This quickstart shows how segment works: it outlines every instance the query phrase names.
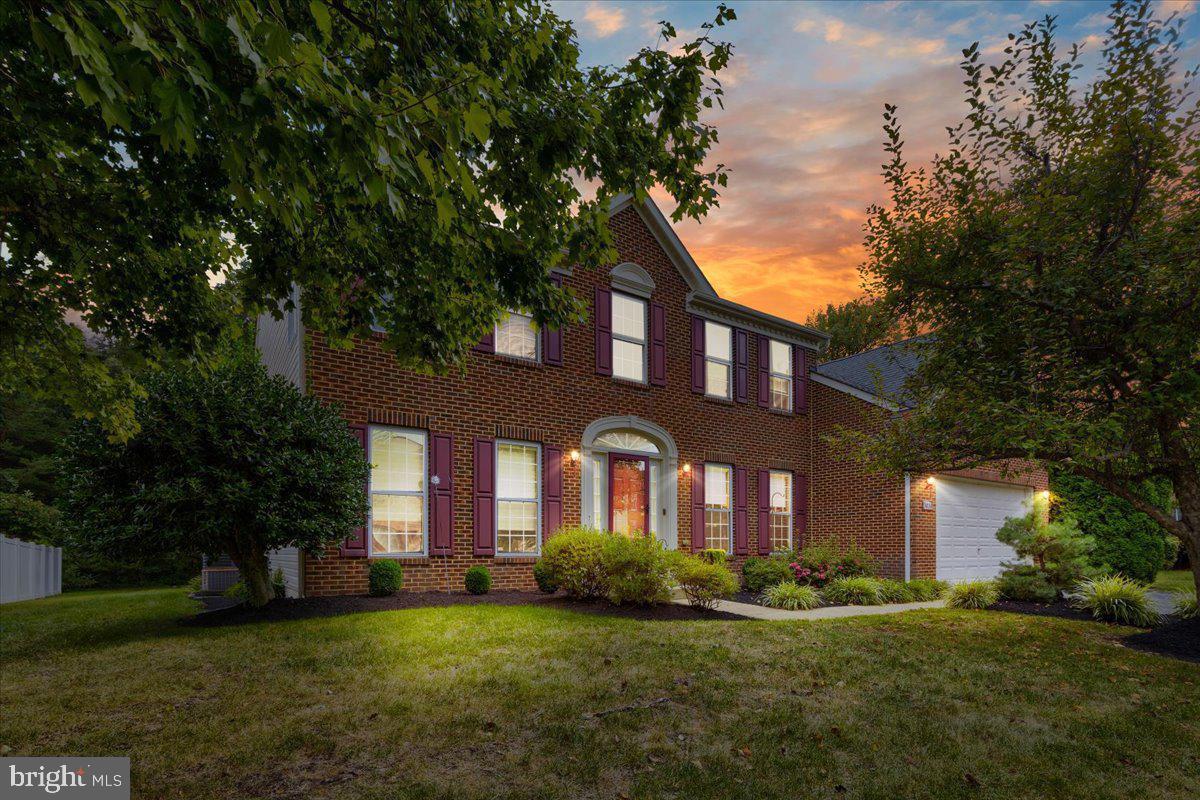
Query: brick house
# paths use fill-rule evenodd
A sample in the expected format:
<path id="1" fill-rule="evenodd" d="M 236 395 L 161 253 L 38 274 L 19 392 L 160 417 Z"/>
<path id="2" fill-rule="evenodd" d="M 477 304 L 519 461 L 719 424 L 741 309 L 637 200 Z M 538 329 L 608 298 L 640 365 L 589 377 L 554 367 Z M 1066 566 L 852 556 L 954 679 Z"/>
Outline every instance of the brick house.
<path id="1" fill-rule="evenodd" d="M 592 305 L 590 320 L 560 331 L 536 330 L 529 318 L 513 312 L 475 348 L 465 373 L 428 377 L 401 369 L 375 336 L 345 349 L 332 348 L 320 333 L 304 330 L 297 310 L 280 319 L 260 317 L 257 344 L 268 369 L 323 400 L 338 403 L 371 464 L 368 525 L 318 559 L 289 550 L 272 553 L 272 569 L 282 568 L 290 595 L 363 594 L 370 559 L 389 558 L 403 563 L 406 589 L 460 591 L 465 571 L 474 564 L 487 564 L 497 589 L 532 588 L 532 568 L 545 538 L 563 525 L 585 524 L 621 532 L 647 531 L 672 549 L 725 548 L 735 568 L 749 556 L 797 547 L 812 535 L 852 537 L 873 551 L 889 574 L 933 575 L 937 569 L 929 510 L 921 505 L 933 486 L 911 485 L 911 526 L 903 524 L 903 490 L 834 459 L 820 439 L 821 428 L 854 417 L 858 407 L 880 407 L 809 368 L 827 335 L 719 297 L 656 206 L 624 197 L 614 203 L 610 223 L 620 260 L 611 269 L 558 271 L 553 278 Z M 1046 487 L 1044 473 L 1030 477 L 1022 490 Z"/>

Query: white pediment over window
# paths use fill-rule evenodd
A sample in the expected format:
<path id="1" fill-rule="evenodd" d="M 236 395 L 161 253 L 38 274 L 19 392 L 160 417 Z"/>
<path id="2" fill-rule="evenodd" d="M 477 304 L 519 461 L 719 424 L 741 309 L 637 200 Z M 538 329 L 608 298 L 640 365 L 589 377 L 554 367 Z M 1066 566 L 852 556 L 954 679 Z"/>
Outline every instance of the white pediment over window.
<path id="1" fill-rule="evenodd" d="M 649 298 L 655 289 L 655 283 L 649 274 L 640 266 L 631 262 L 623 262 L 612 269 L 610 275 L 613 288 Z"/>

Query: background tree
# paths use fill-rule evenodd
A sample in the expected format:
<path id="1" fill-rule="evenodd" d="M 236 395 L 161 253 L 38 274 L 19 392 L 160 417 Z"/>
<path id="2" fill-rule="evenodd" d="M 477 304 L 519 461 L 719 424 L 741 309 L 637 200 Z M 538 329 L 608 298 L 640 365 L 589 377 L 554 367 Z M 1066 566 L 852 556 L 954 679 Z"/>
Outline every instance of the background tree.
<path id="1" fill-rule="evenodd" d="M 363 523 L 366 507 L 363 489 L 368 473 L 361 446 L 349 435 L 339 412 L 302 393 L 249 358 L 240 358 L 208 371 L 187 364 L 155 375 L 146 381 L 147 395 L 136 404 L 139 433 L 124 442 L 113 442 L 98 421 L 82 421 L 66 442 L 63 468 L 66 506 L 78 536 L 113 558 L 142 553 L 230 554 L 238 564 L 254 605 L 266 603 L 272 595 L 267 566 L 267 550 L 295 546 L 315 556 Z"/>
<path id="2" fill-rule="evenodd" d="M 805 324 L 832 334 L 827 348 L 821 355 L 821 360 L 831 360 L 858 353 L 901 339 L 905 336 L 899 320 L 894 313 L 870 297 L 860 297 L 839 305 L 829 303 L 825 309 L 811 312 Z"/>
<path id="3" fill-rule="evenodd" d="M 699 115 L 722 98 L 716 75 L 727 64 L 732 48 L 711 35 L 735 15 L 722 5 L 696 38 L 680 42 L 672 25 L 662 23 L 663 47 L 638 51 L 623 65 L 582 69 L 574 29 L 537 0 L 463 0 L 451 4 L 396 0 L 220 0 L 173 3 L 20 0 L 0 6 L 0 240 L 6 249 L 0 286 L 0 390 L 54 384 L 81 410 L 104 410 L 107 429 L 123 435 L 136 428 L 128 411 L 137 387 L 113 378 L 87 348 L 74 320 L 156 358 L 162 352 L 202 353 L 221 328 L 221 307 L 211 288 L 215 274 L 237 263 L 241 298 L 250 312 L 271 309 L 299 283 L 306 325 L 342 341 L 377 321 L 387 330 L 387 346 L 408 366 L 439 369 L 455 366 L 500 314 L 513 306 L 530 310 L 540 325 L 578 319 L 583 305 L 550 282 L 547 269 L 561 262 L 595 266 L 616 257 L 604 224 L 611 196 L 661 185 L 678 201 L 675 218 L 703 216 L 726 181 L 722 166 L 703 166 L 717 133 Z M 582 195 L 584 185 L 599 186 L 594 198 Z"/>
<path id="4" fill-rule="evenodd" d="M 959 467 L 1018 456 L 1055 463 L 1124 499 L 1182 541 L 1200 578 L 1200 162 L 1200 112 L 1187 74 L 1177 67 L 1179 21 L 1155 19 L 1147 2 L 1113 4 L 1095 79 L 1080 85 L 1081 48 L 1059 46 L 1052 16 L 1013 35 L 999 65 L 984 66 L 977 44 L 963 51 L 968 116 L 950 131 L 949 149 L 927 171 L 908 167 L 895 108 L 886 108 L 884 129 L 891 160 L 883 169 L 892 202 L 872 209 L 867 228 L 865 276 L 870 292 L 937 336 L 921 343 L 923 361 L 909 388 L 918 406 L 876 438 L 848 435 L 849 443 L 878 466 L 919 471 Z M 1168 480 L 1183 515 L 1178 521 L 1140 492 L 1145 480 Z"/>

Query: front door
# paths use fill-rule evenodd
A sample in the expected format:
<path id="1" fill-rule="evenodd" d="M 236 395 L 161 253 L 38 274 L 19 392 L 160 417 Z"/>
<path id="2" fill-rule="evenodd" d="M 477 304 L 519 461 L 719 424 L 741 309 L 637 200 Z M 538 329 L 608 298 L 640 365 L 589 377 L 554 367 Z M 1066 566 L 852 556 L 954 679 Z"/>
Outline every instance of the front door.
<path id="1" fill-rule="evenodd" d="M 630 535 L 636 532 L 646 533 L 648 529 L 649 469 L 648 459 L 640 456 L 609 454 L 610 525 L 612 532 Z"/>

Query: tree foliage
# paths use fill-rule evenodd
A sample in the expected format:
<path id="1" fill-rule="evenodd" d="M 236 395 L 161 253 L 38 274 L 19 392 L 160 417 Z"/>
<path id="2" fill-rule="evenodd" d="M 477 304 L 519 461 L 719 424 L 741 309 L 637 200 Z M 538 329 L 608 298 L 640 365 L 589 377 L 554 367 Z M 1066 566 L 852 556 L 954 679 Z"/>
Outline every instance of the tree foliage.
<path id="1" fill-rule="evenodd" d="M 230 554 L 238 564 L 254 602 L 263 604 L 271 597 L 265 552 L 274 548 L 295 547 L 319 556 L 329 544 L 343 539 L 364 520 L 367 469 L 361 446 L 350 436 L 338 411 L 302 394 L 279 377 L 269 377 L 262 366 L 243 358 L 208 371 L 185 365 L 157 374 L 147 381 L 147 396 L 136 405 L 140 432 L 125 442 L 113 442 L 97 421 L 81 421 L 66 442 L 63 469 L 66 506 L 79 540 L 113 557 L 149 553 Z"/>
<path id="2" fill-rule="evenodd" d="M 828 304 L 825 309 L 811 312 L 805 324 L 831 334 L 831 339 L 821 357 L 825 360 L 832 360 L 859 353 L 904 338 L 903 327 L 894 313 L 882 304 L 868 297 L 854 299 L 840 305 Z"/>
<path id="3" fill-rule="evenodd" d="M 704 165 L 718 134 L 700 115 L 723 98 L 716 74 L 727 65 L 732 48 L 712 35 L 735 14 L 721 5 L 695 38 L 681 40 L 669 22 L 661 25 L 663 47 L 638 50 L 624 65 L 583 68 L 573 27 L 537 0 L 464 0 L 450 4 L 406 0 L 224 0 L 153 3 L 101 0 L 48 3 L 23 0 L 0 7 L 0 239 L 6 248 L 0 292 L 0 391 L 19 383 L 71 388 L 78 407 L 101 406 L 110 430 L 128 435 L 135 427 L 126 400 L 137 393 L 127 377 L 113 377 L 89 351 L 73 319 L 154 357 L 161 351 L 203 352 L 224 322 L 212 276 L 237 264 L 239 297 L 249 311 L 278 311 L 294 282 L 302 288 L 305 323 L 341 342 L 378 322 L 387 332 L 387 346 L 408 366 L 445 369 L 461 363 L 470 346 L 507 308 L 528 308 L 540 325 L 579 318 L 582 305 L 548 279 L 554 264 L 598 265 L 615 257 L 605 223 L 611 197 L 660 185 L 677 200 L 676 218 L 703 216 L 727 180 L 722 165 Z"/>
<path id="4" fill-rule="evenodd" d="M 867 225 L 865 277 L 871 293 L 934 336 L 921 342 L 922 364 L 907 388 L 918 406 L 877 437 L 846 436 L 876 466 L 925 472 L 1017 457 L 1054 462 L 1122 497 L 1186 543 L 1195 570 L 1200 573 L 1200 179 L 1200 111 L 1190 85 L 1194 73 L 1178 67 L 1179 21 L 1155 18 L 1148 3 L 1116 3 L 1111 8 L 1096 76 L 1083 81 L 1081 47 L 1060 45 L 1053 16 L 1025 27 L 1011 37 L 998 65 L 985 65 L 977 44 L 962 51 L 968 113 L 950 132 L 949 149 L 926 170 L 908 165 L 896 108 L 888 105 L 884 117 L 890 204 L 873 208 Z M 1184 517 L 1178 521 L 1140 495 L 1139 486 L 1156 476 L 1169 480 Z"/>

